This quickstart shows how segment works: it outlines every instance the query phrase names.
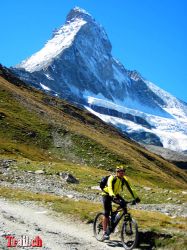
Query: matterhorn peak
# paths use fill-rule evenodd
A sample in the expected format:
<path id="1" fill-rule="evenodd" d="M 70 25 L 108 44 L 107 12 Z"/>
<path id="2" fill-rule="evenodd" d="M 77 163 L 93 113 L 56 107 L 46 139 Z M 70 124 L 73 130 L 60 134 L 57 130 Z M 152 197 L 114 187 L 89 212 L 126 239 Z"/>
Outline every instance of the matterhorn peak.
<path id="1" fill-rule="evenodd" d="M 86 21 L 94 21 L 94 20 L 90 14 L 85 10 L 79 7 L 74 7 L 74 8 L 70 10 L 69 14 L 68 14 L 66 19 L 66 23 L 71 22 L 78 18 L 80 18 Z"/>
<path id="2" fill-rule="evenodd" d="M 43 48 L 21 63 L 14 68 L 14 72 L 23 80 L 28 82 L 34 86 L 39 88 L 54 95 L 67 100 L 90 111 L 106 122 L 113 125 L 134 140 L 142 143 L 160 146 L 182 152 L 187 150 L 187 105 L 142 77 L 138 71 L 134 70 L 128 70 L 118 61 L 114 59 L 111 52 L 112 46 L 104 29 L 86 10 L 76 7 L 69 12 L 66 23 L 53 33 L 53 37 L 48 41 Z"/>

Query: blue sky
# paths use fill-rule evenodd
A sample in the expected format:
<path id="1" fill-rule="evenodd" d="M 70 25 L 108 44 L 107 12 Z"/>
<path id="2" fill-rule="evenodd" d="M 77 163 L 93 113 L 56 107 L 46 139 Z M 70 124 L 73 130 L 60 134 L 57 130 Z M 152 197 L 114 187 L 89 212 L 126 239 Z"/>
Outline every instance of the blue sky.
<path id="1" fill-rule="evenodd" d="M 179 98 L 187 102 L 187 15 L 187 0 L 84 0 L 3 0 L 0 5 L 1 9 L 0 19 L 1 27 L 0 50 L 0 63 L 8 67 L 16 64 L 30 56 L 42 48 L 46 41 L 51 38 L 52 32 L 55 28 L 59 28 L 65 21 L 66 16 L 70 9 L 76 6 L 86 9 L 105 29 L 112 44 L 112 54 L 117 59 L 128 69 L 139 71 L 144 77 Z"/>

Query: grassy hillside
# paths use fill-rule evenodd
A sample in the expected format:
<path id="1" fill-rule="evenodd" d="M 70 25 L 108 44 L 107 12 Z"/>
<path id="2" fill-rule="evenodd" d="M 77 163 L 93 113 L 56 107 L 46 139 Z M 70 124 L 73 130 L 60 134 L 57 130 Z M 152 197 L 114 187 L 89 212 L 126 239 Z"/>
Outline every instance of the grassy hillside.
<path id="1" fill-rule="evenodd" d="M 73 163 L 75 167 L 79 168 L 80 164 L 93 167 L 97 173 L 97 169 L 110 170 L 114 170 L 117 164 L 123 163 L 128 165 L 128 174 L 132 180 L 140 185 L 144 185 L 157 186 L 169 188 L 183 188 L 187 187 L 187 174 L 170 163 L 163 159 L 149 152 L 136 143 L 123 136 L 116 130 L 108 125 L 104 124 L 99 118 L 64 101 L 47 95 L 42 92 L 29 87 L 12 75 L 7 69 L 0 67 L 0 148 L 1 158 L 6 157 L 13 157 L 26 158 L 37 162 L 41 161 L 63 163 Z"/>

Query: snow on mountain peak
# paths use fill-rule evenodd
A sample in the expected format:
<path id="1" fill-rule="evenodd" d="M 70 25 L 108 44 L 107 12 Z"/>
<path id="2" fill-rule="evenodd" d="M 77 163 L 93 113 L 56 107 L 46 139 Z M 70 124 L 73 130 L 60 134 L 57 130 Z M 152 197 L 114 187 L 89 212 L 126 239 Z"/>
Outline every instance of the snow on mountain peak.
<path id="1" fill-rule="evenodd" d="M 77 7 L 70 11 L 68 20 L 72 20 L 65 23 L 67 24 L 64 25 L 53 33 L 53 38 L 47 42 L 43 48 L 38 52 L 33 55 L 29 58 L 23 61 L 14 68 L 22 68 L 32 73 L 32 72 L 41 70 L 47 67 L 53 60 L 55 58 L 61 54 L 66 48 L 70 47 L 76 35 L 81 28 L 83 26 L 88 22 L 81 16 L 90 16 L 91 19 L 91 17 L 87 12 Z"/>
<path id="2" fill-rule="evenodd" d="M 66 22 L 70 22 L 78 18 L 84 19 L 86 21 L 94 20 L 90 14 L 85 10 L 79 7 L 75 7 L 71 10 L 70 11 L 68 15 L 67 14 Z"/>

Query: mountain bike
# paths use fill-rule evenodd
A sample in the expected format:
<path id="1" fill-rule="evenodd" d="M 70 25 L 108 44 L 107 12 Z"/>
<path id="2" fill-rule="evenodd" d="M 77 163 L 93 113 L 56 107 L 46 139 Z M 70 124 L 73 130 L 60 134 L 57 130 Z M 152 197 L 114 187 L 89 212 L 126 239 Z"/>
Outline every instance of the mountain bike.
<path id="1" fill-rule="evenodd" d="M 138 227 L 137 223 L 132 217 L 127 208 L 127 204 L 135 205 L 136 203 L 133 201 L 126 201 L 126 206 L 123 208 L 118 208 L 114 211 L 111 211 L 111 215 L 109 217 L 109 224 L 107 230 L 107 234 L 109 235 L 115 231 L 115 229 L 121 220 L 123 219 L 123 222 L 121 230 L 121 239 L 123 246 L 126 250 L 130 250 L 136 247 L 138 240 Z M 104 214 L 101 212 L 96 215 L 93 226 L 93 229 L 95 238 L 99 241 L 103 241 L 103 218 Z"/>

